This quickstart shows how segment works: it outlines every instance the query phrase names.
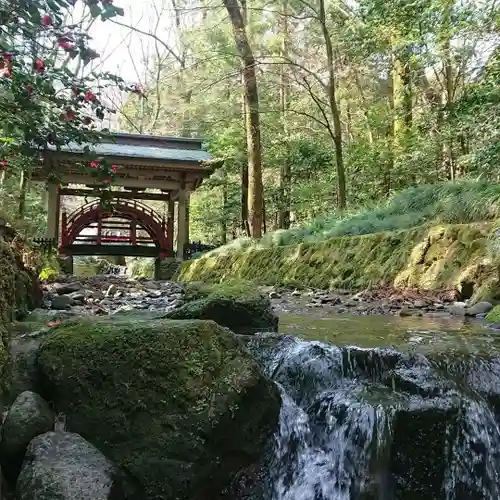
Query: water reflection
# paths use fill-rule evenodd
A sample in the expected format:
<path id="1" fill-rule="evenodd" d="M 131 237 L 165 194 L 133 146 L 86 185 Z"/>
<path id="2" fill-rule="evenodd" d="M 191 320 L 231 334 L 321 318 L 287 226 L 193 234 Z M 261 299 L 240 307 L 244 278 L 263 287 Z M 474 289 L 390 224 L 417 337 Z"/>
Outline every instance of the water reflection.
<path id="1" fill-rule="evenodd" d="M 306 340 L 318 340 L 339 346 L 356 345 L 369 348 L 384 347 L 392 347 L 405 351 L 411 350 L 424 353 L 447 350 L 462 351 L 479 354 L 483 352 L 500 352 L 500 333 L 477 320 L 451 319 L 421 317 L 373 316 L 363 316 L 345 315 L 311 312 L 302 312 L 298 314 L 282 312 L 280 316 L 280 333 L 293 335 Z"/>

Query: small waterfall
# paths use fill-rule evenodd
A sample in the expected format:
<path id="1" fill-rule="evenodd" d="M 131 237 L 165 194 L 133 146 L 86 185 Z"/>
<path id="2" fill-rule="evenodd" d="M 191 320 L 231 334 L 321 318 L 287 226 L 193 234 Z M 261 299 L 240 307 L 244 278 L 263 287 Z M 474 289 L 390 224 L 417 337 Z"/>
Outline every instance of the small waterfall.
<path id="1" fill-rule="evenodd" d="M 460 500 L 464 498 L 491 500 L 500 498 L 500 430 L 497 420 L 492 412 L 484 403 L 472 400 L 463 400 L 460 410 L 459 424 L 456 429 L 450 429 L 448 456 L 448 465 L 444 482 L 445 496 L 446 500 Z"/>
<path id="2" fill-rule="evenodd" d="M 404 354 L 390 349 L 362 349 L 355 347 L 340 348 L 318 342 L 308 342 L 289 337 L 264 336 L 253 341 L 248 346 L 261 363 L 265 371 L 280 387 L 283 402 L 271 460 L 266 463 L 268 487 L 261 500 L 498 500 L 500 496 L 500 429 L 497 416 L 481 393 L 470 386 L 470 373 L 462 379 L 450 375 L 457 371 L 464 373 L 462 356 L 457 362 L 461 364 L 459 371 L 450 365 L 454 358 L 447 359 L 447 370 L 433 360 L 417 355 Z M 484 367 L 488 362 L 471 359 L 471 364 Z M 494 384 L 491 380 L 487 385 L 490 391 Z"/>
<path id="3" fill-rule="evenodd" d="M 300 499 L 323 500 L 350 500 L 366 490 L 372 456 L 383 448 L 390 421 L 382 408 L 355 402 L 346 403 L 345 398 L 334 393 L 332 398 L 320 402 L 317 408 L 317 414 L 312 417 L 296 405 L 290 397 L 283 393 L 283 404 L 280 417 L 280 428 L 276 438 L 274 470 L 274 489 L 272 497 L 277 500 L 296 500 Z M 324 421 L 319 425 L 314 421 L 318 418 Z"/>

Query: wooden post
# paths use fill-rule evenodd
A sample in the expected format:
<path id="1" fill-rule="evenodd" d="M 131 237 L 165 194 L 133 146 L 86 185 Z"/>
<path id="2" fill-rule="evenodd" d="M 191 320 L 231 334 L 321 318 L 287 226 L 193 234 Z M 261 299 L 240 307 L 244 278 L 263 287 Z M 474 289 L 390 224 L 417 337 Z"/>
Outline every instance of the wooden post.
<path id="1" fill-rule="evenodd" d="M 136 236 L 137 222 L 135 218 L 130 222 L 130 232 L 131 244 L 134 246 L 138 245 L 137 244 L 137 238 Z"/>
<path id="2" fill-rule="evenodd" d="M 102 243 L 102 217 L 100 213 L 98 214 L 97 227 L 97 239 L 96 243 L 97 245 L 101 245 Z"/>
<path id="3" fill-rule="evenodd" d="M 67 218 L 67 213 L 63 211 L 62 215 L 62 219 L 61 238 L 61 246 L 68 244 L 67 237 L 68 237 Z"/>
<path id="4" fill-rule="evenodd" d="M 184 251 L 186 235 L 186 193 L 185 189 L 180 189 L 178 196 L 178 202 L 177 225 L 177 259 L 182 261 L 184 258 Z"/>
<path id="5" fill-rule="evenodd" d="M 186 218 L 185 227 L 186 227 L 185 232 L 185 245 L 189 245 L 190 241 L 190 192 L 186 190 L 186 215 L 185 220 Z"/>
<path id="6" fill-rule="evenodd" d="M 169 252 L 169 256 L 173 256 L 174 234 L 174 229 L 175 207 L 175 203 L 172 198 L 172 194 L 169 194 L 168 203 L 168 208 L 167 231 L 167 251 Z"/>
<path id="7" fill-rule="evenodd" d="M 56 183 L 49 183 L 47 191 L 47 229 L 48 237 L 58 242 L 58 234 L 59 212 L 60 203 L 59 202 L 59 195 L 57 189 Z"/>

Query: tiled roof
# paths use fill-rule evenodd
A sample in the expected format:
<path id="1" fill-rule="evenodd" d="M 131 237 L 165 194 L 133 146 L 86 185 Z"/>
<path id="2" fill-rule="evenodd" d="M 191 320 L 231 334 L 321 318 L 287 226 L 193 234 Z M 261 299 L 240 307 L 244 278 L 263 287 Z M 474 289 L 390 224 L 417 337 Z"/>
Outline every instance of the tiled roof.
<path id="1" fill-rule="evenodd" d="M 199 162 L 211 160 L 211 155 L 207 151 L 191 149 L 175 149 L 146 146 L 130 145 L 107 143 L 99 143 L 93 147 L 93 151 L 99 156 L 125 157 L 129 158 L 148 159 L 171 161 L 178 161 Z M 74 143 L 61 147 L 61 151 L 79 154 L 84 154 L 84 146 Z"/>

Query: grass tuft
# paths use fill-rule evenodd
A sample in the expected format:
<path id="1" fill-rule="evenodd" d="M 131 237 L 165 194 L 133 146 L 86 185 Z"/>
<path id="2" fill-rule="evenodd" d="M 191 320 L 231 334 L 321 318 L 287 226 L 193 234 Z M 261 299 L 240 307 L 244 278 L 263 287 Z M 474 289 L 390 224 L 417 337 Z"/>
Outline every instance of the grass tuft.
<path id="1" fill-rule="evenodd" d="M 332 237 L 355 236 L 406 229 L 428 224 L 462 224 L 500 219 L 500 185 L 483 182 L 466 181 L 457 183 L 442 183 L 412 187 L 396 194 L 383 203 L 375 204 L 341 214 L 334 212 L 328 216 L 312 221 L 308 226 L 286 230 L 280 230 L 269 233 L 255 243 L 246 238 L 233 241 L 227 245 L 211 252 L 212 254 L 227 253 L 250 248 L 269 248 L 306 243 L 315 243 L 325 241 Z"/>

